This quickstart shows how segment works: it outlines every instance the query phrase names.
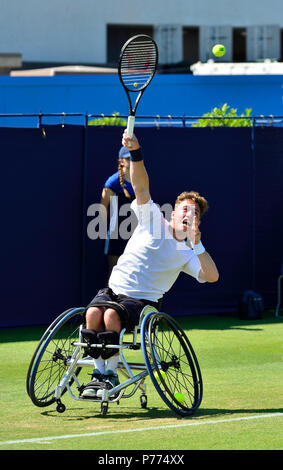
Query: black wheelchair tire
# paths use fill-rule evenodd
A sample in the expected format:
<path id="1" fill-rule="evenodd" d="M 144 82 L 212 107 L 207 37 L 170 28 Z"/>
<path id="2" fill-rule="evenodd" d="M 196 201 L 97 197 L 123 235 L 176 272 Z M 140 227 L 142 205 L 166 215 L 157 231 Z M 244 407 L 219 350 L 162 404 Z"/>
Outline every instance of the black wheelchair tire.
<path id="1" fill-rule="evenodd" d="M 169 408 L 177 414 L 183 417 L 192 415 L 200 405 L 202 400 L 203 390 L 202 377 L 197 357 L 187 336 L 175 319 L 168 315 L 162 312 L 156 313 L 151 312 L 145 317 L 141 326 L 141 342 L 144 359 L 150 377 L 155 388 L 159 395 Z M 174 347 L 179 353 L 173 354 L 173 346 L 166 343 L 165 338 L 158 339 L 157 336 L 162 334 L 157 330 L 162 321 L 166 329 L 171 332 L 169 336 L 176 342 Z M 158 347 L 163 355 L 171 354 L 171 358 L 175 358 L 175 367 L 171 359 L 172 366 L 168 367 L 169 361 L 160 361 L 157 351 Z M 167 375 L 165 380 L 160 371 L 160 364 L 163 364 L 164 369 L 168 368 L 166 372 L 171 372 L 170 384 Z M 184 396 L 184 403 L 177 400 L 174 394 L 179 392 L 186 392 Z M 157 346 L 159 341 L 161 346 Z M 182 373 L 181 380 L 179 378 Z"/>
<path id="2" fill-rule="evenodd" d="M 26 382 L 27 391 L 31 400 L 36 406 L 43 407 L 49 406 L 56 401 L 54 394 L 55 389 L 67 369 L 67 365 L 64 361 L 70 356 L 73 348 L 72 343 L 75 339 L 78 339 L 77 333 L 79 326 L 84 320 L 84 308 L 72 308 L 64 312 L 54 320 L 44 333 L 32 357 L 28 370 Z M 70 328 L 70 335 L 66 338 L 59 339 L 66 327 Z M 74 374 L 77 376 L 82 368 L 77 367 Z M 70 382 L 70 386 L 73 382 L 73 378 Z M 62 394 L 66 393 L 66 387 L 65 389 Z M 59 348 L 60 345 L 63 349 Z M 54 352 L 52 348 L 55 348 Z"/>
<path id="3" fill-rule="evenodd" d="M 40 339 L 34 352 L 30 361 L 27 373 L 26 382 L 26 391 L 29 396 L 30 377 L 33 366 L 38 353 L 42 345 L 46 338 L 50 333 L 57 323 L 68 313 L 74 309 L 72 308 L 65 311 L 57 317 L 56 318 L 48 327 Z"/>

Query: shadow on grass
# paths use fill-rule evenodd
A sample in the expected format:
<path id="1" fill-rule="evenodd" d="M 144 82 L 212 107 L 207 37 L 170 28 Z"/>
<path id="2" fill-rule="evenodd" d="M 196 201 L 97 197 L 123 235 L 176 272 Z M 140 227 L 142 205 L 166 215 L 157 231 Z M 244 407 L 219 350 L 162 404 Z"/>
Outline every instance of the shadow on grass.
<path id="1" fill-rule="evenodd" d="M 97 410 L 93 409 L 92 410 L 80 408 L 73 409 L 73 411 L 70 415 L 67 408 L 64 415 L 60 414 L 54 409 L 49 411 L 45 411 L 41 413 L 44 416 L 63 419 L 69 421 L 79 421 L 97 418 L 102 419 L 100 420 L 118 419 L 122 422 L 127 422 L 131 420 L 138 422 L 154 419 L 164 419 L 173 418 L 182 420 L 212 418 L 218 418 L 243 414 L 262 414 L 283 413 L 283 407 L 277 409 L 273 408 L 263 409 L 244 409 L 200 408 L 192 415 L 184 418 L 176 414 L 168 408 L 169 409 L 160 409 L 155 407 L 139 410 L 135 412 L 124 409 L 124 412 L 117 412 L 114 407 L 109 407 L 108 413 L 103 417 L 100 413 L 100 407 L 98 406 Z M 78 413 L 75 417 L 74 412 Z"/>
<path id="2" fill-rule="evenodd" d="M 261 331 L 265 325 L 283 323 L 283 318 L 279 318 L 275 316 L 275 310 L 269 310 L 262 313 L 262 318 L 253 320 L 241 320 L 238 316 L 224 315 L 224 314 L 217 316 L 218 315 L 195 316 L 181 317 L 177 319 L 179 323 L 184 330 L 191 330 L 195 329 L 206 330 L 225 330 L 229 329 L 240 330 L 251 332 Z"/>
<path id="3" fill-rule="evenodd" d="M 7 328 L 0 329 L 0 343 L 18 342 L 31 341 L 39 341 L 43 334 L 45 332 L 49 325 L 45 326 L 39 327 L 26 327 L 9 329 Z"/>
<path id="4" fill-rule="evenodd" d="M 267 409 L 219 409 L 200 408 L 196 414 L 195 413 L 195 417 L 207 418 L 208 417 L 215 417 L 231 415 L 240 414 L 266 414 L 279 413 L 283 413 L 283 407 L 276 409 L 273 408 Z"/>
<path id="5" fill-rule="evenodd" d="M 218 316 L 216 315 L 206 315 L 182 317 L 175 318 L 184 330 L 191 330 L 195 329 L 206 330 L 218 330 L 237 329 L 249 332 L 261 331 L 266 324 L 277 324 L 283 322 L 283 318 L 275 317 L 275 310 L 270 310 L 263 313 L 262 319 L 252 320 L 241 320 L 236 316 L 222 314 Z M 13 329 L 6 328 L 0 329 L 0 343 L 34 341 L 39 341 L 41 337 L 49 325 L 46 326 L 36 327 L 11 328 Z"/>

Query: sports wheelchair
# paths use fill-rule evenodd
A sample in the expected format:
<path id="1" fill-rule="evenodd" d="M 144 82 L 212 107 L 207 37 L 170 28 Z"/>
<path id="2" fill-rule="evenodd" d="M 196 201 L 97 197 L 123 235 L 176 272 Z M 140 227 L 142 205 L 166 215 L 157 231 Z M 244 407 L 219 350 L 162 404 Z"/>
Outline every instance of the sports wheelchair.
<path id="1" fill-rule="evenodd" d="M 72 308 L 62 313 L 47 329 L 40 340 L 33 355 L 28 369 L 26 383 L 27 392 L 33 404 L 39 407 L 46 407 L 56 403 L 56 410 L 60 413 L 64 412 L 66 407 L 62 402 L 62 397 L 67 391 L 73 399 L 78 400 L 100 403 L 100 415 L 106 415 L 109 404 L 133 396 L 136 391 L 140 390 L 140 404 L 142 408 L 147 408 L 147 399 L 145 379 L 149 376 L 160 397 L 173 412 L 183 417 L 192 415 L 201 404 L 203 389 L 201 373 L 196 355 L 184 331 L 172 317 L 164 313 L 158 311 L 153 307 L 147 306 L 141 311 L 139 324 L 130 333 L 125 327 L 121 331 L 118 344 L 91 344 L 82 337 L 82 330 L 85 326 L 85 308 Z M 104 351 L 110 348 L 119 350 L 118 372 L 125 377 L 125 381 L 109 390 L 101 390 L 99 396 L 84 399 L 81 395 L 85 385 L 80 383 L 80 373 L 84 367 L 94 368 L 93 358 L 89 354 L 90 348 L 100 348 Z M 144 363 L 129 362 L 125 357 L 130 351 L 142 351 Z M 109 307 L 119 310 L 120 305 L 113 302 L 100 301 L 95 305 Z M 125 339 L 132 337 L 132 342 Z"/>

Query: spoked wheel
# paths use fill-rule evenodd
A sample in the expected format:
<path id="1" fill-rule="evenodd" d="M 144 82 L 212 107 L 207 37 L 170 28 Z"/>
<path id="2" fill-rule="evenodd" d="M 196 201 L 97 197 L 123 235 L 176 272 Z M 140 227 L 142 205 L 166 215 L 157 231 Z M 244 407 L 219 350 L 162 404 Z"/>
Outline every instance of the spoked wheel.
<path id="1" fill-rule="evenodd" d="M 68 361 L 72 356 L 74 349 L 73 342 L 79 338 L 79 328 L 83 321 L 84 308 L 75 308 L 62 313 L 50 326 L 45 332 L 38 345 L 33 356 L 28 370 L 27 379 L 27 387 L 28 393 L 32 401 L 36 406 L 43 407 L 49 406 L 56 401 L 54 394 L 56 387 L 60 382 L 69 366 Z M 81 369 L 79 366 L 75 371 L 75 375 L 78 375 Z"/>
<path id="2" fill-rule="evenodd" d="M 179 415 L 184 416 L 190 416 L 199 406 L 202 399 L 202 380 L 200 368 L 194 351 L 185 333 L 175 320 L 167 314 L 161 313 L 149 313 L 145 318 L 142 324 L 141 331 L 141 343 L 146 366 L 152 381 L 156 389 L 160 396 L 170 409 Z"/>

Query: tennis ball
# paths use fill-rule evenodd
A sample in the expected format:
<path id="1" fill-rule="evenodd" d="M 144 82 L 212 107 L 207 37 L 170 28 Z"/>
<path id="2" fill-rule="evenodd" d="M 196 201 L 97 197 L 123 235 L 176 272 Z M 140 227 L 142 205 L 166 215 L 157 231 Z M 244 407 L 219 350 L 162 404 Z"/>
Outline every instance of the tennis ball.
<path id="1" fill-rule="evenodd" d="M 212 49 L 212 53 L 217 57 L 222 57 L 226 53 L 226 49 L 224 45 L 220 44 L 215 44 L 217 45 L 214 45 Z"/>
<path id="2" fill-rule="evenodd" d="M 154 376 L 157 382 L 160 383 L 160 378 L 157 371 L 155 371 L 154 374 Z M 165 372 L 162 370 L 159 371 L 159 372 L 163 380 L 165 380 L 166 376 Z"/>
<path id="3" fill-rule="evenodd" d="M 181 404 L 183 404 L 185 400 L 183 393 L 179 392 L 175 392 L 174 394 L 174 398 Z"/>
<path id="4" fill-rule="evenodd" d="M 134 82 L 134 87 L 137 87 L 138 85 L 138 83 L 136 82 Z"/>

